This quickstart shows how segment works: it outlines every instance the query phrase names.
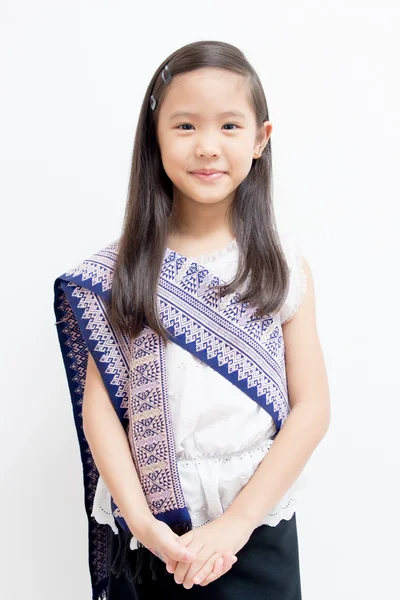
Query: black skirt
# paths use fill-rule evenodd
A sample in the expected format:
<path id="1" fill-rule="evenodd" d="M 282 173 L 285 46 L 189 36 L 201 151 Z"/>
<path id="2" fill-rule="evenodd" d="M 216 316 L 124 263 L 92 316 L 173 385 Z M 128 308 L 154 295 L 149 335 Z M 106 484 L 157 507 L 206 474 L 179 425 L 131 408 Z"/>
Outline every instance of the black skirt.
<path id="1" fill-rule="evenodd" d="M 116 565 L 123 555 L 122 542 L 124 534 L 121 529 L 116 536 L 109 527 L 109 582 L 107 600 L 153 600 L 157 597 L 167 600 L 179 599 L 202 600 L 301 600 L 301 588 L 296 517 L 295 512 L 290 520 L 281 520 L 276 526 L 260 525 L 252 533 L 248 541 L 237 554 L 238 560 L 227 573 L 205 586 L 195 585 L 190 589 L 185 589 L 182 584 L 177 584 L 174 579 L 174 575 L 167 572 L 164 563 L 145 548 L 133 551 L 129 549 L 129 538 L 125 536 L 125 555 L 129 563 L 129 572 L 121 573 L 121 568 L 117 574 Z M 140 583 L 136 577 L 140 571 Z"/>

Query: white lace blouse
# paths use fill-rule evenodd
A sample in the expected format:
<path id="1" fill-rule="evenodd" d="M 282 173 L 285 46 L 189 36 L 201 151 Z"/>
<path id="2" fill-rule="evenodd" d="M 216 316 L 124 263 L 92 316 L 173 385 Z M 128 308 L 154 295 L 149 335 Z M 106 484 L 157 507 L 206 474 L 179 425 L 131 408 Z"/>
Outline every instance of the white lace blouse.
<path id="1" fill-rule="evenodd" d="M 166 365 L 171 412 L 175 430 L 176 456 L 182 489 L 193 527 L 198 527 L 216 518 L 224 512 L 241 489 L 249 480 L 273 442 L 272 437 L 276 432 L 276 427 L 271 416 L 237 387 L 188 351 L 173 343 L 169 343 L 166 348 Z M 285 303 L 279 312 L 281 323 L 291 319 L 301 303 L 306 289 L 306 279 L 301 260 L 302 254 L 298 243 L 290 234 L 280 234 L 281 240 L 290 271 L 290 287 Z M 208 254 L 190 257 L 227 282 L 235 276 L 238 260 L 238 247 L 235 238 L 224 248 Z M 259 525 L 266 524 L 274 526 L 282 519 L 290 520 L 295 510 L 298 492 L 304 485 L 303 472 L 295 483 L 265 517 Z M 95 495 L 92 516 L 100 523 L 110 525 L 114 533 L 118 533 L 112 513 L 110 493 L 100 475 Z M 132 536 L 131 549 L 137 548 L 137 540 Z"/>

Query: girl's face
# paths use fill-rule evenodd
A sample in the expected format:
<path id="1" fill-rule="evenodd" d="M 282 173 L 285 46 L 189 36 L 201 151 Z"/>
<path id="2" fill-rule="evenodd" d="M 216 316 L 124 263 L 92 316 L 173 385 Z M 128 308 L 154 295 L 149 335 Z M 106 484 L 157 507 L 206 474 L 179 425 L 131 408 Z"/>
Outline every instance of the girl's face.
<path id="1" fill-rule="evenodd" d="M 157 135 L 163 166 L 174 187 L 174 201 L 190 199 L 200 203 L 214 204 L 229 198 L 233 200 L 235 190 L 249 173 L 255 153 L 259 151 L 258 157 L 267 143 L 272 131 L 272 125 L 267 120 L 258 132 L 254 112 L 248 97 L 247 81 L 239 75 L 222 69 L 204 68 L 195 71 L 174 76 L 169 84 L 159 110 L 157 126 Z M 192 172 L 201 169 L 215 169 L 225 174 L 217 178 L 205 180 L 195 176 Z M 230 110 L 239 114 L 229 114 Z"/>

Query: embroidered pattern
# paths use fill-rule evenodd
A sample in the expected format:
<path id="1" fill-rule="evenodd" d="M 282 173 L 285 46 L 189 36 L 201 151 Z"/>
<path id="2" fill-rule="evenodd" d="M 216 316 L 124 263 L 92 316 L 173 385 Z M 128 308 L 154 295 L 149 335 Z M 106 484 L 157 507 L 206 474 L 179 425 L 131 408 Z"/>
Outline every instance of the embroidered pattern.
<path id="1" fill-rule="evenodd" d="M 58 333 L 68 378 L 75 424 L 77 431 L 83 468 L 84 494 L 85 509 L 88 518 L 89 558 L 89 565 L 94 598 L 100 598 L 106 589 L 106 583 L 108 579 L 106 558 L 107 554 L 107 529 L 90 517 L 93 506 L 93 502 L 98 481 L 99 474 L 83 431 L 82 416 L 82 402 L 85 383 L 88 354 L 87 346 L 83 338 L 77 321 L 74 316 L 72 308 L 58 279 L 55 284 L 55 312 L 58 323 Z"/>
<path id="2" fill-rule="evenodd" d="M 185 508 L 185 501 L 180 483 L 176 457 L 174 433 L 167 388 L 164 344 L 150 327 L 144 327 L 140 335 L 134 340 L 131 364 L 129 416 L 129 440 L 133 454 L 137 457 L 138 469 L 142 486 L 153 514 L 158 514 Z"/>
<path id="3" fill-rule="evenodd" d="M 200 265 L 171 250 L 165 255 L 159 282 L 159 309 L 164 325 L 173 335 L 176 343 L 189 350 L 200 359 L 209 364 L 250 396 L 271 414 L 279 429 L 289 413 L 283 337 L 279 320 L 270 315 L 255 317 L 255 308 L 239 300 L 240 296 L 237 292 L 222 297 L 212 286 L 219 285 L 225 282 Z"/>
<path id="4" fill-rule="evenodd" d="M 118 241 L 111 244 L 105 248 L 94 254 L 90 258 L 83 261 L 75 267 L 67 271 L 63 276 L 66 280 L 83 284 L 86 282 L 90 285 L 90 288 L 95 288 L 101 283 L 101 293 L 109 291 L 112 285 L 113 271 L 119 245 Z M 94 290 L 97 294 L 100 291 Z M 84 285 L 82 287 L 88 287 Z"/>
<path id="5" fill-rule="evenodd" d="M 112 391 L 112 398 L 114 406 L 122 419 L 126 428 L 128 424 L 128 417 L 126 412 L 128 408 L 128 381 L 129 367 L 128 344 L 124 337 L 113 332 L 109 324 L 103 301 L 93 292 L 70 282 L 66 285 L 72 288 L 68 298 L 74 302 L 75 308 L 81 312 L 80 317 L 81 323 L 85 323 L 88 344 L 94 359 L 99 358 L 102 374 L 107 376 L 110 386 L 116 386 Z"/>

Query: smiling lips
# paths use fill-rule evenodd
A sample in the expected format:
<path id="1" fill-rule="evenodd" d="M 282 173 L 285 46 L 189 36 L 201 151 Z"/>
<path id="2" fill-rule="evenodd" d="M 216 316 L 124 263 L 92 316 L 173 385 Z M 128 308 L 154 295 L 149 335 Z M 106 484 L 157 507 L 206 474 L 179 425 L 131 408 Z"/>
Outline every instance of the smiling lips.
<path id="1" fill-rule="evenodd" d="M 191 174 L 202 180 L 207 181 L 212 181 L 218 179 L 223 176 L 225 172 L 212 169 L 202 169 L 200 170 L 192 171 Z"/>

